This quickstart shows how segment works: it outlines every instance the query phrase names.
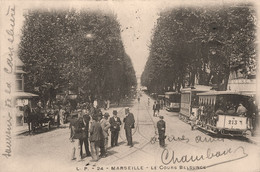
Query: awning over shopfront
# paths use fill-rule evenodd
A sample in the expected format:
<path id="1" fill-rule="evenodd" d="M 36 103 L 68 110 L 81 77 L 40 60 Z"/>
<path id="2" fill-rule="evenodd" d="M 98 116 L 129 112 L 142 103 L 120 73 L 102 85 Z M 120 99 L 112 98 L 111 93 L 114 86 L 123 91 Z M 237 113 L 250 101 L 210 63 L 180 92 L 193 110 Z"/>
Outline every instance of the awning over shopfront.
<path id="1" fill-rule="evenodd" d="M 37 95 L 32 93 L 24 92 L 15 92 L 14 95 L 14 97 L 19 98 L 31 98 L 39 96 Z"/>

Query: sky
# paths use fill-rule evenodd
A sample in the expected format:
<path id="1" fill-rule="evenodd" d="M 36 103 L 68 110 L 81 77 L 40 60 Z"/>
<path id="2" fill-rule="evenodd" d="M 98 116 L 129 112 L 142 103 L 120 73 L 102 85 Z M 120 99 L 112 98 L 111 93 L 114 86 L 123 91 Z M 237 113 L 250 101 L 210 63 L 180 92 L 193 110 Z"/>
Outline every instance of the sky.
<path id="1" fill-rule="evenodd" d="M 125 48 L 126 53 L 129 55 L 132 60 L 133 65 L 137 75 L 140 75 L 144 69 L 145 64 L 149 55 L 149 47 L 153 30 L 155 26 L 158 15 L 159 10 L 157 5 L 153 3 L 148 3 L 150 4 L 144 2 L 137 5 L 133 1 L 132 3 L 126 2 L 119 5 L 123 9 L 128 9 L 126 10 L 116 10 L 117 15 L 119 21 L 121 25 L 121 34 L 122 38 Z"/>

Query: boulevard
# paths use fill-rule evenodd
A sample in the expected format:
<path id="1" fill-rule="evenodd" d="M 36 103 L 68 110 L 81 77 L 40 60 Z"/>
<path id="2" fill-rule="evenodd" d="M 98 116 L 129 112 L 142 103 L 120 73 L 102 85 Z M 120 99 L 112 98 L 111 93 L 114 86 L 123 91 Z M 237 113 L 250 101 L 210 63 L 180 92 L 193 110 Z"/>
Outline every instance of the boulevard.
<path id="1" fill-rule="evenodd" d="M 222 138 L 210 136 L 199 130 L 191 130 L 190 125 L 180 120 L 177 112 L 169 112 L 165 110 L 160 110 L 160 115 L 163 115 L 166 123 L 166 145 L 165 149 L 159 146 L 156 124 L 159 119 L 158 117 L 153 117 L 153 113 L 151 105 L 149 107 L 147 102 L 148 96 L 143 93 L 140 99 L 140 103 L 135 99 L 124 103 L 120 106 L 106 110 L 102 109 L 102 112 L 109 112 L 110 117 L 114 109 L 118 110 L 118 115 L 122 120 L 124 116 L 124 107 L 129 106 L 131 112 L 135 115 L 136 124 L 133 130 L 133 142 L 134 146 L 130 149 L 127 145 L 123 124 L 121 127 L 119 139 L 119 146 L 110 148 L 110 136 L 108 143 L 109 143 L 108 154 L 107 158 L 102 158 L 97 162 L 91 162 L 91 157 L 86 157 L 80 162 L 70 160 L 71 152 L 71 146 L 69 140 L 69 132 L 68 123 L 59 128 L 33 135 L 24 134 L 17 136 L 17 142 L 18 146 L 16 152 L 17 162 L 22 163 L 26 168 L 34 170 L 41 168 L 42 170 L 51 166 L 61 165 L 63 171 L 76 170 L 86 171 L 87 170 L 94 170 L 111 169 L 117 170 L 130 168 L 134 171 L 140 171 L 141 167 L 145 171 L 152 168 L 155 170 L 186 169 L 197 169 L 215 171 L 227 168 L 230 166 L 237 167 L 234 171 L 247 171 L 248 167 L 244 164 L 251 164 L 250 169 L 256 169 L 260 166 L 257 160 L 259 155 L 257 153 L 259 149 L 255 144 L 249 143 L 245 138 L 234 138 L 230 137 Z"/>

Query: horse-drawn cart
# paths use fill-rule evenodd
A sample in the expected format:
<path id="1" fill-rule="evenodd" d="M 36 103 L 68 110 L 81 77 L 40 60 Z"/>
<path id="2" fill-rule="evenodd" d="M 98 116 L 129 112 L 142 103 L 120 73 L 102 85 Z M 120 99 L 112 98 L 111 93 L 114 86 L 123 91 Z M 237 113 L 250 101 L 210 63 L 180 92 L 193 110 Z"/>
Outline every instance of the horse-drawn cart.
<path id="1" fill-rule="evenodd" d="M 33 109 L 33 113 L 32 118 L 33 116 L 32 122 L 32 126 L 33 130 L 38 129 L 43 127 L 47 127 L 49 131 L 52 128 L 50 127 L 57 125 L 55 126 L 59 127 L 59 123 L 60 121 L 58 111 L 53 109 Z"/>

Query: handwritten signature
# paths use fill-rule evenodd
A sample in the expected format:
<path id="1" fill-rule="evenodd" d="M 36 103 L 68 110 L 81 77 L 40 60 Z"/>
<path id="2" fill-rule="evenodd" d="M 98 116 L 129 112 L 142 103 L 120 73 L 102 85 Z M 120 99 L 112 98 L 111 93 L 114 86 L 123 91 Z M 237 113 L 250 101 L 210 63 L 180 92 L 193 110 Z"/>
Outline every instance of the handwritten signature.
<path id="1" fill-rule="evenodd" d="M 219 141 L 224 142 L 224 138 L 218 138 L 206 137 L 196 136 L 195 138 L 195 142 L 197 143 L 201 143 L 205 142 L 210 143 Z M 169 142 L 178 141 L 187 143 L 191 140 L 188 138 L 184 135 L 183 134 L 180 138 L 179 136 L 177 137 L 173 135 L 169 135 L 171 136 L 165 136 L 165 140 L 166 138 Z M 154 143 L 159 142 L 159 138 L 158 135 L 156 135 L 150 139 L 150 143 L 152 144 L 156 144 Z"/>
<path id="2" fill-rule="evenodd" d="M 6 30 L 6 32 L 8 36 L 8 40 L 10 44 L 10 45 L 8 48 L 9 54 L 8 52 L 7 65 L 10 67 L 5 67 L 4 70 L 6 73 L 12 75 L 13 73 L 13 69 L 14 51 L 14 47 L 13 45 L 14 41 L 14 37 L 15 17 L 15 6 L 11 7 L 9 6 L 7 11 L 6 16 L 9 16 L 10 26 L 10 28 Z M 6 140 L 5 138 L 6 144 L 5 152 L 1 154 L 3 156 L 7 158 L 8 158 L 11 156 L 12 148 L 12 139 L 11 135 L 12 127 L 12 118 L 11 111 L 9 111 L 8 114 L 8 118 L 6 122 L 7 124 L 7 128 L 5 133 L 6 135 Z M 12 107 L 12 99 L 10 95 L 11 95 L 12 86 L 11 82 L 6 82 L 5 94 L 6 93 L 8 94 L 8 98 L 5 99 L 5 107 L 10 110 Z"/>
<path id="3" fill-rule="evenodd" d="M 165 165 L 167 165 L 171 163 L 176 164 L 181 163 L 196 162 L 204 160 L 226 156 L 230 154 L 231 156 L 240 151 L 242 152 L 242 155 L 240 157 L 220 162 L 206 166 L 207 168 L 225 163 L 233 161 L 244 158 L 248 156 L 249 155 L 245 152 L 244 147 L 240 146 L 239 147 L 233 150 L 232 148 L 229 148 L 223 151 L 220 151 L 212 152 L 210 148 L 208 148 L 206 154 L 195 155 L 183 155 L 180 157 L 176 157 L 175 155 L 175 151 L 169 151 L 168 149 L 164 149 L 161 155 L 161 162 Z"/>
<path id="4" fill-rule="evenodd" d="M 6 136 L 6 146 L 5 153 L 1 154 L 7 158 L 11 156 L 12 148 L 11 150 L 12 145 L 11 142 L 12 144 L 11 140 L 12 140 L 11 136 L 12 124 L 12 118 L 10 113 L 8 113 L 7 127 Z"/>

